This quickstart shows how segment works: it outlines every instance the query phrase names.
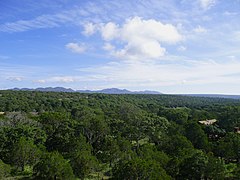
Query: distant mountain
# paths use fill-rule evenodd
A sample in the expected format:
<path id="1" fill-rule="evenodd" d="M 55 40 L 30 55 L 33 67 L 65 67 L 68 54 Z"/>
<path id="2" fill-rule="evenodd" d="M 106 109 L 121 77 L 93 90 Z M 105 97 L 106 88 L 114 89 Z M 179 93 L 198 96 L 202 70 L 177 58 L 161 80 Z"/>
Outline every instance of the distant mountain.
<path id="1" fill-rule="evenodd" d="M 157 91 L 151 91 L 147 90 L 143 91 L 130 91 L 126 89 L 111 88 L 99 90 L 74 90 L 70 88 L 58 87 L 50 87 L 42 88 L 44 87 L 40 87 L 35 89 L 33 88 L 16 88 L 10 89 L 8 90 L 21 91 L 33 91 L 52 92 L 72 92 L 89 93 L 93 93 L 112 94 L 163 94 Z M 240 95 L 231 95 L 213 94 L 177 94 L 179 95 L 196 97 L 200 97 L 217 98 L 222 98 L 235 99 L 239 99 L 240 101 Z"/>
<path id="2" fill-rule="evenodd" d="M 100 91 L 95 91 L 96 93 L 111 94 L 133 94 L 135 93 L 125 89 L 111 88 L 107 88 L 109 89 L 98 90 Z"/>
<path id="3" fill-rule="evenodd" d="M 46 87 L 48 88 L 37 88 L 33 90 L 38 91 L 45 91 L 60 92 L 76 92 L 74 90 L 70 88 L 58 87 L 53 87 L 55 88 L 51 87 Z"/>
<path id="4" fill-rule="evenodd" d="M 74 90 L 70 88 L 56 87 L 48 87 L 44 88 L 40 87 L 41 88 L 35 88 L 37 89 L 31 88 L 14 88 L 9 90 L 20 91 L 35 91 L 50 92 L 75 92 Z"/>
<path id="5" fill-rule="evenodd" d="M 76 90 L 76 91 L 70 88 L 58 87 L 48 87 L 44 88 L 40 87 L 40 88 L 33 89 L 29 88 L 17 88 L 11 89 L 9 90 L 22 91 L 33 91 L 50 92 L 72 92 L 89 93 L 95 93 L 112 94 L 162 94 L 162 93 L 155 91 L 151 91 L 147 90 L 143 91 L 130 91 L 126 89 L 111 88 L 99 90 Z"/>
<path id="6" fill-rule="evenodd" d="M 147 90 L 143 91 L 135 91 L 135 94 L 163 94 L 157 91 L 152 91 Z"/>

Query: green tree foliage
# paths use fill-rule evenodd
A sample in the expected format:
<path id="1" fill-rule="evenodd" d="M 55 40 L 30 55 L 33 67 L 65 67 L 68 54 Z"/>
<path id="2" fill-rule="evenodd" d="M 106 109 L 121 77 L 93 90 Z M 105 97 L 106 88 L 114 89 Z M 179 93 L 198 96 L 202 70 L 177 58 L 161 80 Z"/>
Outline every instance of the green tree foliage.
<path id="1" fill-rule="evenodd" d="M 10 165 L 6 164 L 0 159 L 0 179 L 3 179 L 9 176 L 10 174 L 11 169 Z"/>
<path id="2" fill-rule="evenodd" d="M 226 174 L 226 169 L 225 165 L 224 160 L 221 159 L 213 156 L 213 154 L 209 154 L 208 157 L 208 161 L 207 166 L 205 172 L 205 178 L 212 179 L 218 178 L 216 179 L 220 180 L 223 180 L 225 178 Z"/>
<path id="3" fill-rule="evenodd" d="M 39 146 L 43 146 L 46 140 L 46 133 L 42 128 L 41 124 L 35 120 L 29 119 L 26 115 L 26 114 L 18 112 L 14 112 L 12 113 L 7 113 L 4 119 L 0 120 L 0 137 L 1 135 L 0 142 L 0 158 L 2 158 L 5 162 L 10 163 L 8 164 L 13 163 L 12 156 L 13 152 L 12 152 L 16 143 L 18 143 L 20 138 L 23 137 L 34 142 L 34 144 L 38 145 Z"/>
<path id="4" fill-rule="evenodd" d="M 188 119 L 190 111 L 190 109 L 186 108 L 181 108 L 177 107 L 179 108 L 160 108 L 158 114 L 159 116 L 163 116 L 167 118 L 168 120 L 173 121 L 178 124 L 181 124 L 182 125 L 186 123 Z"/>
<path id="5" fill-rule="evenodd" d="M 225 158 L 228 162 L 233 161 L 235 161 L 240 162 L 240 134 L 232 133 L 227 133 L 227 135 L 223 138 L 219 140 L 216 144 L 215 149 L 214 147 L 214 152 L 220 157 Z"/>
<path id="6" fill-rule="evenodd" d="M 42 156 L 40 160 L 34 167 L 34 176 L 39 179 L 44 179 L 55 180 L 57 179 L 70 180 L 74 178 L 73 171 L 68 161 L 64 159 L 62 155 L 61 155 L 57 152 L 53 152 L 51 153 L 47 153 Z"/>
<path id="7" fill-rule="evenodd" d="M 121 180 L 136 179 L 149 180 L 147 179 L 158 180 L 166 180 L 171 179 L 171 177 L 167 175 L 165 171 L 160 165 L 160 164 L 155 161 L 148 161 L 137 158 L 136 158 L 123 163 L 117 164 L 113 171 L 113 178 L 111 179 Z"/>
<path id="8" fill-rule="evenodd" d="M 158 148 L 171 156 L 177 156 L 175 157 L 181 156 L 181 153 L 186 149 L 193 149 L 193 145 L 192 144 L 185 136 L 178 134 L 177 135 L 167 136 L 165 136 L 159 144 Z"/>
<path id="9" fill-rule="evenodd" d="M 125 104 L 122 104 L 119 110 L 119 119 L 122 120 L 123 124 L 122 122 L 120 132 L 123 134 L 121 135 L 131 141 L 136 141 L 138 146 L 138 144 L 139 140 L 145 137 L 145 134 L 144 134 L 146 126 L 145 125 L 144 121 L 143 112 L 137 107 L 133 105 L 128 103 L 123 103 Z"/>
<path id="10" fill-rule="evenodd" d="M 235 169 L 234 168 L 233 174 L 233 178 L 237 179 L 238 178 L 240 177 L 240 165 L 239 163 Z"/>
<path id="11" fill-rule="evenodd" d="M 203 128 L 205 129 L 203 129 L 211 141 L 215 141 L 218 140 L 226 135 L 226 131 L 218 126 L 219 125 L 209 125 L 205 127 Z"/>
<path id="12" fill-rule="evenodd" d="M 14 163 L 16 166 L 21 168 L 21 171 L 25 171 L 24 170 L 25 165 L 33 165 L 36 163 L 40 156 L 40 151 L 37 147 L 33 142 L 32 140 L 26 140 L 26 138 L 25 137 L 21 137 L 18 142 L 15 146 L 13 152 L 13 157 Z"/>
<path id="13" fill-rule="evenodd" d="M 99 149 L 100 145 L 101 142 L 104 138 L 109 132 L 109 128 L 107 123 L 104 117 L 104 115 L 102 111 L 98 109 L 94 110 L 90 108 L 84 108 L 82 107 L 81 109 L 77 110 L 73 113 L 74 117 L 78 122 L 77 129 L 76 127 L 77 132 L 82 134 L 87 138 L 87 142 L 93 146 L 94 146 L 94 150 L 96 153 Z"/>
<path id="14" fill-rule="evenodd" d="M 102 141 L 102 148 L 101 146 L 102 151 L 97 154 L 97 156 L 101 161 L 105 163 L 109 162 L 111 167 L 112 167 L 113 164 L 119 161 L 122 152 L 121 151 L 117 141 L 113 136 L 107 136 L 104 139 L 103 143 Z"/>
<path id="15" fill-rule="evenodd" d="M 160 117 L 154 114 L 147 114 L 149 115 L 145 115 L 144 119 L 145 133 L 150 140 L 151 142 L 158 143 L 159 140 L 160 142 L 165 135 L 166 135 L 167 131 L 171 125 L 167 119 L 163 117 Z"/>
<path id="16" fill-rule="evenodd" d="M 226 129 L 228 131 L 233 131 L 234 129 L 234 127 L 240 127 L 240 107 L 238 106 L 226 106 L 228 107 L 223 107 L 221 108 L 221 112 L 218 116 L 220 117 L 218 117 L 219 119 L 219 123 L 220 127 Z"/>
<path id="17" fill-rule="evenodd" d="M 202 179 L 205 177 L 205 173 L 208 162 L 208 157 L 203 152 L 198 150 L 194 150 L 193 152 L 189 154 L 189 157 L 184 158 L 182 162 L 180 162 L 179 169 L 179 173 L 177 177 L 179 179 Z"/>
<path id="18" fill-rule="evenodd" d="M 209 145 L 207 136 L 202 129 L 197 123 L 194 122 L 186 124 L 185 128 L 186 136 L 192 143 L 193 144 L 195 148 L 202 149 L 206 150 L 207 152 L 209 148 Z"/>
<path id="19" fill-rule="evenodd" d="M 34 178 L 43 179 L 72 179 L 74 175 L 81 179 L 88 179 L 98 175 L 105 178 L 122 179 L 231 179 L 238 179 L 239 175 L 240 135 L 234 132 L 234 128 L 239 127 L 240 101 L 228 99 L 164 95 L 115 95 L 54 92 L 12 91 L 0 91 L 0 112 L 5 111 L 0 116 L 0 165 L 0 176 L 6 176 L 10 171 L 8 164 L 17 166 L 19 171 L 27 165 L 29 169 L 33 169 Z M 210 126 L 198 125 L 198 120 L 217 118 L 218 122 Z M 42 153 L 38 159 L 39 148 Z"/>
<path id="20" fill-rule="evenodd" d="M 158 151 L 156 147 L 152 144 L 144 144 L 144 145 L 140 147 L 140 149 L 138 153 L 138 156 L 142 159 L 150 161 L 155 161 L 161 165 L 162 167 L 166 168 L 170 159 L 167 154 L 161 151 Z"/>
<path id="21" fill-rule="evenodd" d="M 98 161 L 96 157 L 92 155 L 92 148 L 90 144 L 86 142 L 86 138 L 82 135 L 79 136 L 79 137 L 75 139 L 69 153 L 70 163 L 72 167 L 73 171 L 75 175 L 76 176 L 82 179 L 83 179 L 89 174 L 95 171 L 98 165 Z"/>
<path id="22" fill-rule="evenodd" d="M 53 112 L 47 112 L 49 113 L 44 113 L 40 115 L 40 120 L 39 120 L 47 134 L 47 139 L 45 144 L 47 148 L 47 150 L 52 151 L 56 150 L 57 151 L 64 153 L 68 152 L 68 147 L 71 143 L 71 139 L 74 138 L 74 121 L 69 120 L 69 115 L 65 113 Z"/>

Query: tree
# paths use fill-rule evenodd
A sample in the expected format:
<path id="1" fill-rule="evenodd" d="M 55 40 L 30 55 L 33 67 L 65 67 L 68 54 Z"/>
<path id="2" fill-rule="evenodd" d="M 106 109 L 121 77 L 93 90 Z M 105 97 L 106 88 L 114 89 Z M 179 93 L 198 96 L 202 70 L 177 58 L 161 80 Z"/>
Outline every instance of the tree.
<path id="1" fill-rule="evenodd" d="M 33 173 L 36 178 L 43 179 L 55 180 L 57 179 L 70 180 L 74 178 L 73 171 L 68 161 L 64 159 L 62 155 L 57 152 L 53 152 L 51 153 L 47 153 L 43 155 L 38 163 L 34 166 Z"/>
<path id="2" fill-rule="evenodd" d="M 139 157 L 141 157 L 141 159 L 152 161 L 156 161 L 158 163 L 163 167 L 165 168 L 167 166 L 168 162 L 170 159 L 167 155 L 167 154 L 161 151 L 158 151 L 156 147 L 156 146 L 153 145 L 148 143 L 149 144 L 145 144 L 141 146 L 138 153 Z"/>
<path id="3" fill-rule="evenodd" d="M 213 154 L 209 154 L 208 157 L 208 161 L 207 166 L 205 172 L 205 178 L 209 179 L 213 179 L 217 177 L 219 180 L 223 180 L 225 178 L 226 172 L 225 164 L 223 160 L 219 158 L 214 157 Z"/>
<path id="4" fill-rule="evenodd" d="M 155 161 L 148 161 L 137 158 L 135 158 L 126 162 L 120 163 L 115 166 L 113 170 L 113 178 L 111 179 L 118 180 L 123 180 L 136 179 L 146 180 L 150 179 L 157 180 L 169 180 L 172 178 L 171 177 L 167 175 L 165 171 L 160 165 L 160 164 Z"/>
<path id="5" fill-rule="evenodd" d="M 87 139 L 87 142 L 94 147 L 94 152 L 96 153 L 99 149 L 100 143 L 109 132 L 109 128 L 107 123 L 102 115 L 102 112 L 94 112 L 90 113 L 86 113 L 84 117 L 81 117 L 84 119 L 81 119 L 77 128 L 78 133 L 80 133 L 84 135 Z"/>
<path id="6" fill-rule="evenodd" d="M 40 117 L 40 122 L 42 123 L 43 127 L 43 128 L 46 132 L 48 136 L 45 144 L 47 148 L 48 151 L 57 151 L 62 153 L 63 154 L 67 152 L 68 150 L 69 144 L 71 143 L 71 139 L 74 138 L 74 128 L 73 130 L 74 125 L 74 121 L 69 119 L 69 115 L 65 113 L 53 112 L 49 112 L 47 113 L 43 113 Z"/>
<path id="7" fill-rule="evenodd" d="M 116 139 L 112 136 L 107 136 L 103 139 L 105 140 L 102 142 L 101 150 L 102 150 L 101 152 L 97 154 L 98 159 L 105 163 L 109 163 L 111 168 L 113 164 L 119 161 L 121 154 L 120 148 Z"/>
<path id="8" fill-rule="evenodd" d="M 177 179 L 203 179 L 205 176 L 206 169 L 208 162 L 208 157 L 202 151 L 198 150 L 192 150 L 191 154 L 188 155 L 188 157 L 184 158 L 179 167 L 179 173 L 177 177 Z"/>
<path id="9" fill-rule="evenodd" d="M 178 134 L 170 136 L 165 136 L 162 140 L 161 144 L 160 142 L 158 148 L 168 154 L 172 156 L 177 156 L 175 157 L 181 156 L 182 151 L 185 149 L 193 149 L 193 145 L 192 144 L 185 136 Z"/>
<path id="10" fill-rule="evenodd" d="M 170 125 L 169 121 L 166 118 L 157 116 L 158 115 L 151 114 L 147 114 L 149 115 L 144 116 L 144 121 L 143 126 L 145 127 L 141 129 L 145 130 L 145 134 L 149 137 L 151 142 L 158 143 L 163 137 L 167 132 L 168 129 Z"/>
<path id="11" fill-rule="evenodd" d="M 95 170 L 98 165 L 98 162 L 96 157 L 92 155 L 91 150 L 92 152 L 92 146 L 88 143 L 86 142 L 86 138 L 82 135 L 81 134 L 78 138 L 74 139 L 70 148 L 71 153 L 70 151 L 69 153 L 70 163 L 72 167 L 73 171 L 75 175 L 76 176 L 82 179 L 83 179 L 89 174 Z"/>
<path id="12" fill-rule="evenodd" d="M 26 115 L 26 114 L 19 112 L 13 112 L 11 113 L 7 113 L 5 119 L 0 121 L 0 158 L 5 162 L 9 164 L 12 164 L 14 160 L 12 155 L 15 146 L 19 141 L 21 137 L 25 137 L 28 140 L 32 141 L 38 146 L 43 146 L 46 140 L 46 132 L 42 129 L 41 128 L 41 124 L 35 120 L 31 119 L 29 119 Z"/>
<path id="13" fill-rule="evenodd" d="M 83 179 L 89 174 L 95 170 L 97 166 L 97 161 L 96 157 L 91 154 L 90 152 L 86 151 L 80 151 L 75 155 L 76 156 L 72 158 L 71 163 L 73 170 L 75 175 L 81 179 Z"/>
<path id="14" fill-rule="evenodd" d="M 31 140 L 27 140 L 25 137 L 21 137 L 19 140 L 19 141 L 15 146 L 13 152 L 13 157 L 14 163 L 16 166 L 21 168 L 21 171 L 25 171 L 24 170 L 25 165 L 32 165 L 37 162 L 38 159 L 40 155 L 40 151 L 35 144 Z"/>
<path id="15" fill-rule="evenodd" d="M 228 107 L 224 107 L 221 111 L 221 114 L 220 112 L 218 119 L 219 117 L 219 122 L 218 122 L 220 126 L 220 127 L 226 129 L 228 132 L 233 131 L 234 127 L 240 127 L 240 106 L 226 106 Z"/>
<path id="16" fill-rule="evenodd" d="M 193 144 L 195 148 L 207 150 L 208 152 L 209 146 L 208 140 L 207 136 L 201 128 L 196 122 L 194 122 L 186 124 L 185 128 L 186 136 L 192 143 Z"/>
<path id="17" fill-rule="evenodd" d="M 214 150 L 214 151 L 219 157 L 223 157 L 226 161 L 235 161 L 240 162 L 240 135 L 235 133 L 227 133 L 225 137 L 220 140 L 219 141 L 216 146 Z"/>
<path id="18" fill-rule="evenodd" d="M 182 125 L 186 123 L 187 122 L 190 110 L 191 109 L 185 108 L 162 108 L 160 109 L 159 110 L 158 115 L 161 116 L 162 116 L 166 117 L 169 121 L 173 121 L 178 124 Z"/>
<path id="19" fill-rule="evenodd" d="M 236 179 L 240 177 L 240 164 L 238 164 L 234 170 L 233 173 L 234 178 Z"/>
<path id="20" fill-rule="evenodd" d="M 10 171 L 11 171 L 10 165 L 6 164 L 0 159 L 0 179 L 4 179 L 6 177 L 10 175 Z"/>

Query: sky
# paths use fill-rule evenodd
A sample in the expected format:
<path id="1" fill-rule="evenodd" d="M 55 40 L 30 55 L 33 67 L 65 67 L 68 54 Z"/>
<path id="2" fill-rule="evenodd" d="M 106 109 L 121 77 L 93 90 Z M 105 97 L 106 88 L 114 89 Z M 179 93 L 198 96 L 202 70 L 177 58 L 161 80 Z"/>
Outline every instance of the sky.
<path id="1" fill-rule="evenodd" d="M 94 90 L 108 88 L 116 88 L 132 90 L 154 90 L 171 94 L 207 93 L 216 94 L 240 94 L 240 0 L 110 0 L 23 0 L 19 1 L 13 0 L 0 0 L 0 89 L 15 88 L 57 87 L 57 86 L 75 89 L 87 89 Z"/>

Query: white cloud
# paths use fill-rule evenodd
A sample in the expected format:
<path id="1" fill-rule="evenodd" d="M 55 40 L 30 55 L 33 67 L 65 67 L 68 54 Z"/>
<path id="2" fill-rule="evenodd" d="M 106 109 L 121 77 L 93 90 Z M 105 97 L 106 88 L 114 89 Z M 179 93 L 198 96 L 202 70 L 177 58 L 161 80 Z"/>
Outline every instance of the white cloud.
<path id="1" fill-rule="evenodd" d="M 86 82 L 95 81 L 95 80 L 100 78 L 104 78 L 103 76 L 94 74 L 90 74 L 92 75 L 86 75 L 88 76 L 82 75 L 83 76 L 74 75 L 70 75 L 54 76 L 50 76 L 46 78 L 38 80 L 33 81 L 35 82 L 42 83 L 71 83 L 82 82 Z M 106 76 L 105 77 L 106 79 Z"/>
<path id="2" fill-rule="evenodd" d="M 199 26 L 196 27 L 193 31 L 196 33 L 206 33 L 207 31 L 207 29 L 199 25 Z"/>
<path id="3" fill-rule="evenodd" d="M 119 25 L 114 24 L 116 23 L 110 22 L 102 26 L 101 31 L 103 39 L 107 41 L 110 41 L 118 37 L 120 32 L 119 32 L 120 30 L 118 26 Z"/>
<path id="4" fill-rule="evenodd" d="M 184 46 L 180 46 L 176 49 L 179 51 L 186 51 L 187 48 Z"/>
<path id="5" fill-rule="evenodd" d="M 174 44 L 182 40 L 183 40 L 183 36 L 179 33 L 176 27 L 170 24 L 164 24 L 159 21 L 152 19 L 145 20 L 139 17 L 132 17 L 134 18 L 127 19 L 123 25 L 121 26 L 112 22 L 104 24 L 100 24 L 99 30 L 101 34 L 103 39 L 108 43 L 114 42 L 120 44 L 118 45 L 122 47 L 117 49 L 116 47 L 113 52 L 113 48 L 109 46 L 111 44 L 105 44 L 104 49 L 110 51 L 113 56 L 127 60 L 131 59 L 132 60 L 144 60 L 155 59 L 164 56 L 167 50 L 161 44 Z"/>
<path id="6" fill-rule="evenodd" d="M 75 81 L 74 77 L 68 76 L 62 76 L 58 77 L 53 77 L 48 80 L 50 82 L 55 82 L 66 83 L 75 82 Z"/>
<path id="7" fill-rule="evenodd" d="M 202 8 L 206 10 L 207 9 L 208 9 L 214 5 L 215 5 L 216 1 L 217 0 L 199 0 L 199 2 Z"/>
<path id="8" fill-rule="evenodd" d="M 52 76 L 54 77 L 49 77 L 45 79 L 34 80 L 33 82 L 38 83 L 44 84 L 45 83 L 67 83 L 76 82 L 77 80 L 77 78 L 72 76 Z"/>
<path id="9" fill-rule="evenodd" d="M 96 25 L 95 25 L 92 23 L 88 23 L 84 24 L 84 31 L 82 32 L 85 36 L 89 36 L 95 33 L 96 29 L 97 29 Z"/>
<path id="10" fill-rule="evenodd" d="M 19 82 L 23 80 L 23 78 L 21 77 L 8 77 L 7 80 L 12 81 L 18 81 Z"/>
<path id="11" fill-rule="evenodd" d="M 105 43 L 103 47 L 104 50 L 109 51 L 113 51 L 115 49 L 115 45 L 114 47 L 113 45 L 109 43 Z"/>
<path id="12" fill-rule="evenodd" d="M 3 24 L 0 25 L 0 31 L 5 32 L 20 32 L 27 31 L 33 29 L 50 28 L 57 27 L 61 24 L 73 21 L 75 14 L 73 13 L 72 15 L 71 13 L 66 11 L 58 14 L 50 15 L 42 15 L 37 17 L 33 19 L 27 20 L 21 20 L 14 22 L 10 22 Z"/>
<path id="13" fill-rule="evenodd" d="M 80 53 L 80 54 L 86 51 L 86 48 L 84 44 L 73 43 L 69 43 L 65 45 L 65 47 L 75 53 Z"/>
<path id="14" fill-rule="evenodd" d="M 38 83 L 42 83 L 40 84 L 46 83 L 46 80 L 42 79 L 38 80 L 34 80 L 33 82 Z"/>
<path id="15" fill-rule="evenodd" d="M 239 72 L 240 66 L 240 62 L 234 61 L 235 62 L 219 63 L 214 61 L 211 60 L 207 61 L 185 61 L 185 64 L 180 65 L 172 64 L 164 64 L 156 62 L 135 62 L 127 61 L 129 62 L 110 63 L 106 65 L 92 68 L 79 69 L 85 73 L 94 74 L 96 79 L 90 79 L 97 82 L 102 82 L 106 87 L 110 87 L 131 88 L 136 87 L 140 88 L 143 87 L 147 87 L 153 89 L 160 89 L 161 87 L 181 85 L 200 85 L 216 83 L 227 84 L 238 84 L 240 77 Z M 87 80 L 88 76 L 86 75 L 85 79 Z"/>

